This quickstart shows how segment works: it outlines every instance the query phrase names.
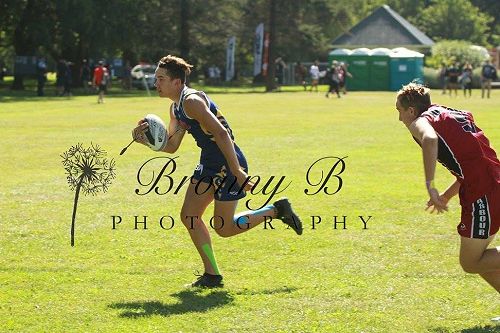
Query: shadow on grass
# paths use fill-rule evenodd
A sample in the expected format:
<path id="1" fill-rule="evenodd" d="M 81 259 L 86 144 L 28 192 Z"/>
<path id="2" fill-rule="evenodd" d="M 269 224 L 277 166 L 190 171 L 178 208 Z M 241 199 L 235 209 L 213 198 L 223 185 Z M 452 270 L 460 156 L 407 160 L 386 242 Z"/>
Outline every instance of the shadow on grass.
<path id="1" fill-rule="evenodd" d="M 459 333 L 500 333 L 500 326 L 494 326 L 488 325 L 486 326 L 478 326 L 470 328 L 460 330 L 460 331 L 445 329 L 447 328 L 435 328 L 431 330 L 431 332 L 436 333 Z"/>
<path id="2" fill-rule="evenodd" d="M 132 302 L 118 303 L 113 303 L 107 307 L 123 310 L 119 317 L 132 318 L 137 318 L 148 317 L 154 315 L 168 316 L 196 312 L 205 312 L 211 309 L 228 305 L 234 301 L 234 297 L 224 290 L 216 290 L 212 291 L 207 294 L 206 291 L 193 289 L 189 289 L 170 295 L 179 299 L 178 303 L 166 304 L 159 301 Z"/>
<path id="3" fill-rule="evenodd" d="M 486 325 L 488 326 L 480 327 L 479 326 L 467 329 L 464 329 L 459 332 L 464 333 L 500 333 L 500 326 L 496 326 Z"/>
<path id="4" fill-rule="evenodd" d="M 196 312 L 204 312 L 224 306 L 229 305 L 234 301 L 234 297 L 226 290 L 215 289 L 211 291 L 199 289 L 187 289 L 170 295 L 180 300 L 177 303 L 167 304 L 157 301 L 131 302 L 115 303 L 108 305 L 109 308 L 122 310 L 119 316 L 126 318 L 137 318 L 148 317 L 154 315 L 168 316 Z M 245 290 L 234 293 L 237 295 L 271 295 L 281 293 L 290 293 L 298 289 L 296 288 L 281 287 L 283 288 L 256 290 Z"/>
<path id="5" fill-rule="evenodd" d="M 236 292 L 236 295 L 270 295 L 280 293 L 290 293 L 295 291 L 299 289 L 298 288 L 292 287 L 291 288 L 287 287 L 282 287 L 280 288 L 270 289 L 258 290 L 254 290 L 246 289 L 242 291 Z"/>

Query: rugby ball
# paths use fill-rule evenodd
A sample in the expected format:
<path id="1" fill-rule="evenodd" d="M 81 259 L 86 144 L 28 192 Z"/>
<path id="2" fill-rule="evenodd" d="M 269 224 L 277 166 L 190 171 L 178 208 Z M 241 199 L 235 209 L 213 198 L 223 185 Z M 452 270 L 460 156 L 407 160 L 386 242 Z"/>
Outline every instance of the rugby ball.
<path id="1" fill-rule="evenodd" d="M 155 151 L 159 151 L 164 149 L 167 143 L 168 139 L 168 133 L 165 125 L 161 118 L 156 115 L 152 114 L 148 114 L 144 119 L 146 120 L 149 126 L 147 131 L 144 132 L 147 138 L 146 145 L 147 143 L 148 147 Z"/>

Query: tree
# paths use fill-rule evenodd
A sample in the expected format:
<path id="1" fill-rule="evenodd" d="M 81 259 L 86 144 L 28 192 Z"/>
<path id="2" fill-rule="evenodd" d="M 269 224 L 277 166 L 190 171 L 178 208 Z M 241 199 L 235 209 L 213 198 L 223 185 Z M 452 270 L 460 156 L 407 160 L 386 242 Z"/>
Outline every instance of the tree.
<path id="1" fill-rule="evenodd" d="M 275 3 L 279 0 L 269 0 L 269 31 L 270 29 L 269 38 L 269 62 L 266 80 L 266 91 L 269 92 L 276 88 L 275 76 L 276 70 L 275 65 L 276 51 L 275 53 L 277 40 L 276 35 L 276 8 L 277 4 Z"/>
<path id="2" fill-rule="evenodd" d="M 478 8 L 472 5 L 469 0 L 434 0 L 430 6 L 423 10 L 420 16 L 420 28 L 430 37 L 436 40 L 466 40 L 476 44 L 483 45 L 487 44 L 487 38 L 489 30 L 488 24 L 493 20 L 489 15 L 480 12 Z"/>
<path id="3" fill-rule="evenodd" d="M 500 1 L 488 0 L 471 0 L 472 4 L 477 7 L 483 12 L 491 16 L 493 19 L 489 24 L 489 29 L 490 33 L 487 38 L 488 43 L 494 46 L 500 45 Z"/>
<path id="4" fill-rule="evenodd" d="M 10 21 L 15 26 L 10 36 L 14 49 L 16 55 L 31 56 L 36 55 L 42 45 L 49 45 L 51 40 L 53 23 L 51 17 L 54 7 L 52 2 L 48 0 L 27 0 L 18 7 L 15 7 L 18 11 L 19 16 Z M 15 75 L 11 89 L 20 90 L 24 89 L 23 75 Z"/>

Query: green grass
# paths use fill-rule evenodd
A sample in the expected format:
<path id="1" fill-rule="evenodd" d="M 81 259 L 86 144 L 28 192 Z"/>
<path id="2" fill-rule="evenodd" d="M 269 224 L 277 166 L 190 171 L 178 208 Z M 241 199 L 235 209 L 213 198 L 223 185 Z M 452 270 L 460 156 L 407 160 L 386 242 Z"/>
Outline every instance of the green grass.
<path id="1" fill-rule="evenodd" d="M 306 223 L 305 235 L 298 237 L 277 222 L 274 230 L 256 229 L 236 237 L 224 239 L 212 232 L 215 252 L 227 286 L 223 290 L 196 292 L 182 286 L 194 279 L 193 272 L 202 266 L 187 234 L 178 219 L 184 191 L 179 194 L 136 196 L 136 172 L 145 160 L 159 155 L 139 145 L 132 145 L 124 156 L 117 155 L 130 139 L 130 131 L 138 119 L 149 112 L 166 117 L 168 102 L 156 97 L 110 95 L 104 105 L 97 105 L 95 96 L 32 98 L 3 92 L 0 107 L 1 146 L 0 233 L 0 331 L 15 332 L 493 332 L 488 319 L 500 314 L 499 295 L 477 276 L 464 274 L 458 263 L 458 238 L 455 229 L 459 216 L 459 205 L 456 199 L 450 203 L 450 212 L 437 216 L 424 212 L 426 197 L 420 150 L 402 124 L 398 122 L 394 104 L 394 92 L 352 92 L 341 99 L 325 99 L 321 93 L 284 92 L 271 94 L 247 93 L 240 89 L 212 95 L 231 125 L 249 161 L 251 174 L 264 177 L 284 175 L 291 185 L 285 192 Z M 117 176 L 107 193 L 96 196 L 80 196 L 76 224 L 76 247 L 70 248 L 69 233 L 74 194 L 69 190 L 59 155 L 78 142 L 88 145 L 92 142 L 100 144 L 117 161 Z M 343 190 L 334 195 L 304 195 L 306 169 L 316 160 L 326 156 L 347 156 Z M 481 100 L 475 90 L 473 99 L 453 98 L 439 95 L 436 90 L 434 102 L 471 110 L 494 146 L 500 151 L 499 98 L 496 90 L 491 100 Z M 175 178 L 190 174 L 197 163 L 199 151 L 191 138 L 187 137 L 180 150 Z M 173 230 L 162 230 L 157 222 L 162 215 L 171 215 L 177 219 Z M 442 189 L 452 181 L 452 176 L 439 166 L 436 185 Z M 148 215 L 148 230 L 134 230 L 134 215 Z M 347 216 L 347 230 L 333 230 L 333 215 Z M 316 230 L 311 230 L 311 215 L 321 215 L 323 220 Z M 112 230 L 111 215 L 122 215 L 123 221 L 116 230 Z M 367 230 L 362 230 L 358 215 L 372 216 Z M 264 201 L 264 196 L 250 196 L 257 203 Z"/>

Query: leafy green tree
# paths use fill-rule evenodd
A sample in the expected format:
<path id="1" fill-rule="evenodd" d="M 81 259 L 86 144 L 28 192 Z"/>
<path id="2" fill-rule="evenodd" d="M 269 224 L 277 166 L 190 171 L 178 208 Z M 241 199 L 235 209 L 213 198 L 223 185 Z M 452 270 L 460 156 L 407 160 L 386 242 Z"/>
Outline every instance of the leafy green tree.
<path id="1" fill-rule="evenodd" d="M 490 33 L 487 38 L 488 43 L 493 46 L 496 46 L 500 44 L 500 1 L 490 0 L 471 0 L 472 4 L 477 7 L 483 12 L 491 16 L 494 19 L 488 24 Z"/>
<path id="2" fill-rule="evenodd" d="M 44 45 L 50 44 L 52 32 L 53 22 L 51 16 L 54 9 L 54 3 L 48 0 L 27 0 L 15 5 L 13 9 L 8 10 L 7 19 L 12 26 L 5 28 L 9 33 L 7 38 L 11 41 L 16 55 L 33 56 L 40 52 Z M 11 88 L 17 90 L 24 89 L 23 76 L 15 74 L 13 83 Z"/>
<path id="3" fill-rule="evenodd" d="M 487 44 L 487 38 L 489 30 L 488 24 L 493 20 L 490 16 L 481 12 L 477 7 L 473 6 L 469 0 L 434 0 L 431 5 L 422 11 L 420 17 L 421 24 L 419 26 L 427 35 L 436 40 L 465 40 L 476 44 L 483 45 Z"/>

